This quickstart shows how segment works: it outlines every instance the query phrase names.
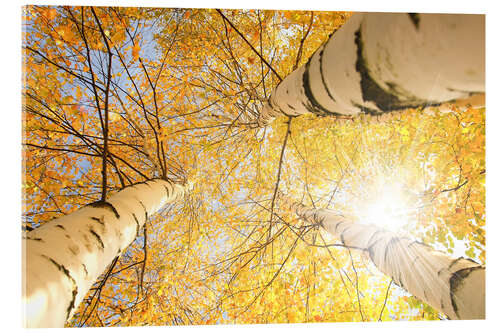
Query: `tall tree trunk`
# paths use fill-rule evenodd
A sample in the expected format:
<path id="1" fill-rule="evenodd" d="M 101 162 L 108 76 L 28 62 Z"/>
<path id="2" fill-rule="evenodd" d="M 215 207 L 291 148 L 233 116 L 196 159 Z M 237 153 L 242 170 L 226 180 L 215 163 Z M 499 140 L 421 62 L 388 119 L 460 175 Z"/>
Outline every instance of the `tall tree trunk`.
<path id="1" fill-rule="evenodd" d="M 30 327 L 62 327 L 70 317 L 98 277 L 115 258 L 132 243 L 149 216 L 155 213 L 167 203 L 177 201 L 184 196 L 184 187 L 164 180 L 156 179 L 124 188 L 104 202 L 97 202 L 86 206 L 72 213 L 50 221 L 38 228 L 29 232 L 23 240 L 23 279 L 23 299 L 25 307 L 25 326 Z"/>
<path id="2" fill-rule="evenodd" d="M 307 63 L 290 74 L 276 87 L 260 114 L 258 121 L 261 126 L 268 124 L 277 115 L 295 116 L 309 112 L 321 115 L 355 115 L 361 113 L 377 114 L 421 106 L 438 105 L 444 102 L 468 98 L 471 94 L 485 92 L 485 30 L 484 15 L 379 13 L 356 13 L 311 57 Z"/>
<path id="3" fill-rule="evenodd" d="M 434 250 L 429 246 L 406 237 L 401 237 L 394 233 L 373 225 L 365 225 L 358 223 L 354 223 L 352 219 L 330 210 L 309 208 L 299 203 L 295 203 L 281 194 L 282 202 L 301 218 L 312 224 L 320 225 L 331 234 L 339 238 L 345 246 L 358 249 L 367 252 L 372 261 L 379 270 L 391 277 L 395 283 L 424 302 L 432 306 L 452 319 L 485 319 L 485 267 L 469 259 L 459 258 L 452 258 L 442 252 Z"/>

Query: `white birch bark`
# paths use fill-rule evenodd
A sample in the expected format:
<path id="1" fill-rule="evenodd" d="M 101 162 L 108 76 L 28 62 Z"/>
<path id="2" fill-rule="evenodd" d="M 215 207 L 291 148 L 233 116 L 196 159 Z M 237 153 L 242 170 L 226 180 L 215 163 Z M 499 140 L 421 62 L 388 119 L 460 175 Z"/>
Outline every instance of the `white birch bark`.
<path id="1" fill-rule="evenodd" d="M 454 14 L 361 13 L 360 13 L 355 13 L 348 22 L 333 34 L 326 43 L 317 50 L 307 63 L 290 74 L 275 88 L 259 116 L 258 123 L 263 126 L 271 122 L 274 117 L 281 115 L 295 116 L 309 112 L 321 115 L 355 115 L 361 113 L 379 115 L 391 111 L 430 105 L 438 105 L 444 102 L 467 98 L 473 94 L 485 92 L 485 26 L 484 15 Z"/>
<path id="2" fill-rule="evenodd" d="M 62 327 L 71 316 L 90 288 L 113 260 L 132 243 L 149 216 L 155 213 L 167 203 L 177 201 L 184 196 L 184 186 L 157 179 L 127 187 L 113 195 L 105 202 L 98 202 L 83 207 L 72 213 L 50 221 L 28 233 L 23 240 L 23 300 L 25 308 L 24 318 L 26 327 Z"/>
<path id="3" fill-rule="evenodd" d="M 299 203 L 294 202 L 280 194 L 281 201 L 292 211 L 309 223 L 322 226 L 326 231 L 340 239 L 345 246 L 358 249 L 367 252 L 371 260 L 380 271 L 391 277 L 396 284 L 418 298 L 446 315 L 451 319 L 485 319 L 485 267 L 469 259 L 461 258 L 453 258 L 422 243 L 396 234 L 374 225 L 366 225 L 354 222 L 352 218 L 330 210 L 309 208 Z"/>

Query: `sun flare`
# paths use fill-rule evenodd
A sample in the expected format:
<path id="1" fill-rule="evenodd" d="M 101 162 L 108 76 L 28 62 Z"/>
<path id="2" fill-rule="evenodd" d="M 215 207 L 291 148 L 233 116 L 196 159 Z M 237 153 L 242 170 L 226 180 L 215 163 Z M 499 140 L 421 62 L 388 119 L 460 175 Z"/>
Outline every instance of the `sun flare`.
<path id="1" fill-rule="evenodd" d="M 400 183 L 384 183 L 379 182 L 378 186 L 374 186 L 368 198 L 364 201 L 358 203 L 358 207 L 357 214 L 360 222 L 366 224 L 373 224 L 394 232 L 399 231 L 410 224 L 411 217 L 409 213 L 412 210 L 409 202 L 411 198 Z"/>

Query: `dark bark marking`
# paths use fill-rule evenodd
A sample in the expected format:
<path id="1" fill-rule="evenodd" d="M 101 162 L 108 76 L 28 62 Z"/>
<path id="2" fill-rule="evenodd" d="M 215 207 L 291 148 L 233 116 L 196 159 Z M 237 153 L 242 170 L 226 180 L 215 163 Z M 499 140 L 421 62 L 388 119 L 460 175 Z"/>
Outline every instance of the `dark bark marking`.
<path id="1" fill-rule="evenodd" d="M 287 113 L 283 111 L 279 105 L 276 105 L 276 108 L 278 108 L 280 113 L 291 117 L 291 116 L 287 114 Z"/>
<path id="2" fill-rule="evenodd" d="M 319 63 L 321 80 L 325 90 L 332 101 L 336 102 L 336 101 L 331 92 L 327 84 L 326 85 L 326 80 L 323 71 L 323 55 L 325 48 L 326 47 L 322 47 L 319 53 Z"/>
<path id="3" fill-rule="evenodd" d="M 75 306 L 75 302 L 76 296 L 78 293 L 78 288 L 75 284 L 75 288 L 72 291 L 72 299 L 67 309 L 66 320 L 68 320 L 70 316 L 70 314 L 72 310 Z"/>
<path id="4" fill-rule="evenodd" d="M 337 235 L 338 230 L 337 232 L 339 225 L 344 224 L 349 222 L 345 221 L 341 221 L 343 222 L 339 222 L 335 227 L 335 232 Z"/>
<path id="5" fill-rule="evenodd" d="M 345 242 L 344 234 L 345 230 L 340 234 L 340 237 L 342 244 L 346 245 Z"/>
<path id="6" fill-rule="evenodd" d="M 100 245 L 100 249 L 103 250 L 105 246 L 101 238 L 95 231 L 91 226 L 89 229 L 89 230 L 92 235 L 96 238 Z"/>
<path id="7" fill-rule="evenodd" d="M 430 246 L 422 242 L 415 240 L 407 246 L 409 248 L 415 245 L 417 245 L 417 244 L 433 250 L 434 249 Z"/>
<path id="8" fill-rule="evenodd" d="M 376 230 L 378 231 L 375 231 L 369 239 L 367 243 L 368 247 L 369 248 L 370 248 L 375 244 L 378 242 L 377 240 L 374 244 L 370 244 L 372 240 L 377 234 L 385 232 L 381 230 Z"/>
<path id="9" fill-rule="evenodd" d="M 137 185 L 143 184 L 148 186 L 152 186 L 146 182 L 151 181 L 155 181 L 153 180 L 147 179 L 149 180 L 141 181 L 137 182 L 129 185 L 120 189 L 120 190 L 117 191 L 120 192 L 128 188 L 133 187 Z"/>
<path id="10" fill-rule="evenodd" d="M 66 320 L 68 320 L 71 312 L 72 310 L 75 306 L 75 302 L 76 296 L 78 292 L 78 288 L 77 284 L 75 280 L 71 275 L 69 271 L 65 266 L 58 263 L 51 258 L 48 257 L 44 255 L 40 255 L 50 261 L 53 264 L 71 281 L 73 286 L 72 291 L 72 298 L 67 309 L 66 318 Z"/>
<path id="11" fill-rule="evenodd" d="M 363 56 L 363 50 L 364 46 L 361 37 L 361 27 L 355 33 L 355 44 L 357 48 L 357 57 L 355 67 L 361 78 L 360 83 L 363 101 L 373 101 L 382 112 L 391 110 L 392 106 L 399 103 L 398 98 L 384 91 L 371 77 L 367 65 Z M 373 113 L 375 111 L 371 110 L 366 113 Z M 380 114 L 381 112 L 375 110 L 376 114 Z M 362 107 L 361 106 L 363 112 L 365 112 Z"/>
<path id="12" fill-rule="evenodd" d="M 170 196 L 170 192 L 168 188 L 168 186 L 164 185 L 162 186 L 165 188 L 167 195 L 168 198 Z"/>
<path id="13" fill-rule="evenodd" d="M 85 233 L 81 231 L 80 232 L 82 235 L 85 241 L 84 244 L 85 248 L 90 252 L 92 251 L 92 249 L 90 245 L 90 240 L 86 233 Z"/>
<path id="14" fill-rule="evenodd" d="M 293 105 L 287 104 L 288 107 L 293 110 L 296 110 L 295 107 L 291 106 Z"/>
<path id="15" fill-rule="evenodd" d="M 139 183 L 142 184 L 147 185 L 149 187 L 153 186 L 147 182 L 150 180 L 146 180 L 146 181 Z"/>
<path id="16" fill-rule="evenodd" d="M 384 113 L 378 110 L 367 107 L 364 106 L 351 100 L 351 104 L 361 110 L 362 113 L 368 114 L 373 116 L 380 115 L 384 114 Z"/>
<path id="17" fill-rule="evenodd" d="M 147 221 L 148 215 L 147 210 L 145 206 L 142 202 L 143 201 L 138 200 L 139 204 L 140 203 L 144 210 L 145 214 L 145 221 Z"/>
<path id="18" fill-rule="evenodd" d="M 121 218 L 120 217 L 120 216 L 115 208 L 111 203 L 103 201 L 98 201 L 87 205 L 89 206 L 97 208 L 103 208 L 111 210 L 114 214 L 117 219 Z"/>
<path id="19" fill-rule="evenodd" d="M 34 238 L 27 236 L 26 239 L 29 240 L 37 241 L 42 242 L 46 242 L 42 239 L 37 237 L 32 237 Z"/>
<path id="20" fill-rule="evenodd" d="M 273 109 L 273 104 L 272 106 L 271 102 L 269 98 L 266 102 L 269 108 Z"/>
<path id="21" fill-rule="evenodd" d="M 372 246 L 371 246 L 367 248 L 368 253 L 370 258 L 375 265 L 374 257 L 374 255 L 373 251 Z M 375 244 L 378 242 L 373 243 Z"/>
<path id="22" fill-rule="evenodd" d="M 402 274 L 401 269 L 398 275 L 398 278 L 399 286 L 405 289 L 407 289 L 405 285 L 403 283 Z"/>
<path id="23" fill-rule="evenodd" d="M 381 239 L 379 239 L 375 241 L 375 242 L 368 246 L 368 250 L 370 258 L 374 263 L 375 264 L 373 249 L 373 248 L 377 243 L 381 241 Z M 371 242 L 371 239 L 377 233 L 381 232 L 383 231 L 378 231 L 374 233 L 370 239 Z M 369 242 L 368 243 L 369 245 Z"/>
<path id="24" fill-rule="evenodd" d="M 450 287 L 450 297 L 453 309 L 458 318 L 458 314 L 457 311 L 458 309 L 457 304 L 455 296 L 455 292 L 461 287 L 462 283 L 462 282 L 471 272 L 476 270 L 479 269 L 483 269 L 484 271 L 484 267 L 480 266 L 476 266 L 474 267 L 470 267 L 459 270 L 453 273 L 452 274 L 449 281 Z"/>
<path id="25" fill-rule="evenodd" d="M 104 227 L 104 220 L 103 222 L 104 218 L 103 217 L 99 218 L 95 217 L 91 217 L 91 219 L 96 221 Z"/>
<path id="26" fill-rule="evenodd" d="M 65 226 L 60 225 L 62 224 L 58 224 L 55 226 L 63 230 L 67 230 L 63 227 Z"/>
<path id="27" fill-rule="evenodd" d="M 68 246 L 69 251 L 74 255 L 76 255 L 74 256 L 78 255 L 79 251 L 79 247 L 75 245 L 76 246 Z"/>
<path id="28" fill-rule="evenodd" d="M 302 78 L 302 82 L 304 93 L 306 97 L 309 102 L 309 104 L 302 103 L 305 108 L 310 112 L 319 115 L 317 116 L 337 115 L 341 115 L 327 109 L 320 104 L 314 96 L 312 92 L 309 71 L 311 61 L 315 55 L 314 53 L 309 59 L 305 65 L 304 72 Z M 322 84 L 325 84 L 324 80 Z"/>
<path id="29" fill-rule="evenodd" d="M 389 88 L 388 90 L 383 88 L 374 80 L 370 74 L 370 71 L 363 56 L 364 43 L 362 42 L 361 29 L 360 27 L 355 33 L 355 42 L 357 49 L 357 57 L 355 67 L 360 76 L 360 85 L 363 101 L 373 101 L 380 111 L 368 108 L 352 103 L 356 107 L 360 108 L 362 112 L 373 114 L 377 114 L 410 108 L 414 108 L 424 104 L 428 105 L 430 101 L 424 101 L 403 91 L 403 89 L 399 87 L 394 83 L 390 82 L 385 82 Z M 407 100 L 405 101 L 400 100 L 401 95 Z"/>
<path id="30" fill-rule="evenodd" d="M 470 258 L 463 258 L 463 259 L 468 261 L 477 265 L 481 265 L 479 263 L 474 260 Z"/>
<path id="31" fill-rule="evenodd" d="M 457 263 L 463 259 L 463 257 L 461 257 L 454 259 L 449 265 L 447 268 L 444 268 L 449 270 L 451 271 L 453 266 Z M 442 270 L 444 270 L 443 268 Z"/>
<path id="32" fill-rule="evenodd" d="M 85 272 L 86 276 L 88 276 L 88 272 L 85 264 L 83 263 L 81 264 Z"/>
<path id="33" fill-rule="evenodd" d="M 318 116 L 322 116 L 322 114 L 316 113 L 313 108 L 302 101 L 301 104 L 303 107 L 311 113 L 316 114 Z"/>
<path id="34" fill-rule="evenodd" d="M 420 18 L 420 14 L 416 13 L 408 13 L 408 15 L 410 18 L 410 19 L 414 25 L 417 30 L 419 29 Z"/>
<path id="35" fill-rule="evenodd" d="M 136 225 L 136 236 L 138 236 L 139 235 L 140 225 L 138 220 L 135 214 L 136 213 L 132 213 L 132 215 L 135 221 Z"/>
<path id="36" fill-rule="evenodd" d="M 388 252 L 389 252 L 389 248 L 395 243 L 399 242 L 400 241 L 399 237 L 392 237 L 390 241 L 388 243 L 385 249 L 384 254 L 384 265 L 386 265 Z"/>
<path id="37" fill-rule="evenodd" d="M 482 94 L 485 92 L 479 91 L 469 91 L 447 87 L 446 89 L 449 91 L 454 92 L 458 92 L 464 94 L 468 97 L 470 97 L 477 94 Z M 456 99 L 452 99 L 454 100 L 450 100 L 449 102 L 454 102 L 458 100 Z"/>

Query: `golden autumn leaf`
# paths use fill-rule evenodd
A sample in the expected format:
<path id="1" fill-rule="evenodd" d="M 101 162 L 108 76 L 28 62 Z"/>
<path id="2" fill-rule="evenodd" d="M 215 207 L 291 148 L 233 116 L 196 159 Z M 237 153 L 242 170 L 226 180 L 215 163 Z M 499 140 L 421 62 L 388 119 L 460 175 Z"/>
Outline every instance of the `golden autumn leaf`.
<path id="1" fill-rule="evenodd" d="M 133 60 L 134 62 L 138 60 L 139 58 L 140 46 L 137 44 L 135 44 L 132 48 L 132 54 Z"/>
<path id="2" fill-rule="evenodd" d="M 225 10 L 70 6 L 58 7 L 29 6 L 23 43 L 25 70 L 23 93 L 23 229 L 37 228 L 85 207 L 99 206 L 105 213 L 90 215 L 86 228 L 95 231 L 84 235 L 94 242 L 78 244 L 78 251 L 104 257 L 99 241 L 102 220 L 118 216 L 102 205 L 124 188 L 155 189 L 155 194 L 129 204 L 119 216 L 129 222 L 122 230 L 106 224 L 106 233 L 132 242 L 108 255 L 113 260 L 94 282 L 66 322 L 67 327 L 112 326 L 230 324 L 397 320 L 437 320 L 444 317 L 427 305 L 410 297 L 374 265 L 368 252 L 345 246 L 341 238 L 305 221 L 286 206 L 282 194 L 309 207 L 340 210 L 344 217 L 378 223 L 444 251 L 485 263 L 485 109 L 454 106 L 395 111 L 381 117 L 368 114 L 361 116 L 303 114 L 295 117 L 279 115 L 265 126 L 258 122 L 264 106 L 282 78 L 307 61 L 351 15 L 343 12 L 256 10 Z M 184 188 L 183 197 L 163 204 L 156 214 L 144 214 L 152 197 L 172 194 L 171 188 L 150 186 L 151 179 L 165 179 Z M 84 275 L 91 267 L 74 265 Z"/>

